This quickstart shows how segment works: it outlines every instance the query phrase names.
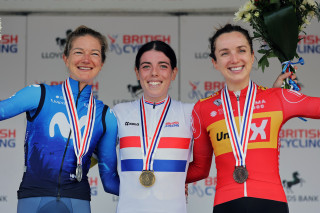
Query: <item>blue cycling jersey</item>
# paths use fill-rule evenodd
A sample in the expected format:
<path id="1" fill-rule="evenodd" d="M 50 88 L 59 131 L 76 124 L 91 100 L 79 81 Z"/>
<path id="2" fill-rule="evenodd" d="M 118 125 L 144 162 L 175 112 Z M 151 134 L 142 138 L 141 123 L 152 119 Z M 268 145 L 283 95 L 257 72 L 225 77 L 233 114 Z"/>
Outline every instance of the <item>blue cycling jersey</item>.
<path id="1" fill-rule="evenodd" d="M 100 101 L 96 100 L 96 110 L 94 127 L 89 148 L 87 154 L 83 157 L 82 162 L 83 175 L 82 179 L 79 183 L 76 178 L 76 173 L 77 159 L 74 151 L 73 138 L 70 134 L 70 123 L 62 91 L 62 85 L 57 85 L 51 86 L 42 84 L 40 85 L 34 85 L 24 88 L 8 99 L 0 102 L 0 121 L 9 118 L 24 112 L 27 114 L 27 126 L 25 138 L 25 171 L 18 192 L 18 198 L 47 196 L 66 197 L 85 200 L 90 200 L 90 187 L 87 176 L 90 166 L 92 154 L 96 148 L 99 164 L 99 169 L 100 175 L 105 191 L 118 195 L 119 191 L 119 178 L 117 174 L 116 140 L 117 134 L 117 121 L 112 111 Z M 88 103 L 91 92 L 91 86 L 87 85 L 82 91 L 79 91 L 79 83 L 70 78 L 70 83 L 75 101 L 82 133 L 83 134 L 88 107 Z"/>

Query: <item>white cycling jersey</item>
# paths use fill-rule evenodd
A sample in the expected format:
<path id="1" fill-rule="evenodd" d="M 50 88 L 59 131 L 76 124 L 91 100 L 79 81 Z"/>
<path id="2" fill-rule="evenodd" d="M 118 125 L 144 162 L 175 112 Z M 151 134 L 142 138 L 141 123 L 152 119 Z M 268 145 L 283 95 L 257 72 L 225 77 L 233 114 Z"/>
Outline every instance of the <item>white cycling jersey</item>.
<path id="1" fill-rule="evenodd" d="M 192 142 L 191 114 L 193 108 L 193 104 L 187 104 L 172 100 L 166 114 L 164 110 L 166 103 L 171 97 L 168 97 L 164 100 L 157 103 L 151 103 L 143 100 L 145 117 L 141 106 L 142 100 L 138 100 L 133 102 L 119 104 L 114 107 L 114 111 L 118 120 L 118 134 L 119 146 L 118 171 L 120 178 L 120 195 L 117 209 L 117 213 L 186 213 L 185 180 L 190 157 Z M 140 183 L 139 178 L 142 171 L 147 167 L 151 170 L 154 170 L 156 181 L 151 187 L 145 187 Z M 159 133 L 154 136 L 160 138 L 152 143 L 155 132 Z M 162 123 L 159 121 L 160 117 L 164 118 Z M 147 152 L 149 147 L 151 147 L 151 151 Z M 148 130 L 142 131 L 142 127 Z M 146 122 L 141 122 L 143 118 Z"/>

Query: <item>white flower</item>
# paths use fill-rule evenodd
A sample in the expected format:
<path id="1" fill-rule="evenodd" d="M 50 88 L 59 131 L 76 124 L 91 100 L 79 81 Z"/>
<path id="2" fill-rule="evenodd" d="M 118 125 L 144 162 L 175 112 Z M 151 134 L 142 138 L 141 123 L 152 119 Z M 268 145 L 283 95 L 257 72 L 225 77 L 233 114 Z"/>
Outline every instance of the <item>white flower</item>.
<path id="1" fill-rule="evenodd" d="M 236 22 L 237 22 L 241 20 L 242 18 L 241 14 L 240 16 L 240 11 L 236 12 L 234 15 L 236 16 L 232 19 Z"/>
<path id="2" fill-rule="evenodd" d="M 244 4 L 244 9 L 248 12 L 253 10 L 257 8 L 256 7 L 254 4 L 253 5 L 251 1 L 247 1 L 245 5 Z"/>
<path id="3" fill-rule="evenodd" d="M 252 17 L 250 13 L 248 13 L 245 15 L 244 22 L 249 22 L 250 21 Z"/>
<path id="4" fill-rule="evenodd" d="M 305 17 L 301 20 L 303 21 L 303 25 L 310 25 L 311 24 L 309 20 Z"/>
<path id="5" fill-rule="evenodd" d="M 303 31 L 304 28 L 306 28 L 302 25 L 300 26 L 299 27 L 299 32 Z"/>
<path id="6" fill-rule="evenodd" d="M 234 21 L 238 21 L 242 19 L 244 16 L 244 15 L 246 12 L 242 10 L 241 12 L 239 9 L 239 11 L 235 13 Z"/>
<path id="7" fill-rule="evenodd" d="M 241 6 L 239 9 L 239 11 L 235 13 L 235 16 L 234 21 L 238 21 L 242 19 L 248 11 L 245 10 L 244 6 Z"/>
<path id="8" fill-rule="evenodd" d="M 315 2 L 312 0 L 303 0 L 302 4 L 305 5 L 307 4 L 311 6 L 316 7 L 317 6 Z"/>
<path id="9" fill-rule="evenodd" d="M 315 17 L 315 12 L 314 11 L 310 11 L 309 10 L 308 15 L 311 19 L 314 17 Z"/>
<path id="10" fill-rule="evenodd" d="M 254 14 L 255 17 L 259 17 L 260 15 L 260 14 L 257 10 Z"/>

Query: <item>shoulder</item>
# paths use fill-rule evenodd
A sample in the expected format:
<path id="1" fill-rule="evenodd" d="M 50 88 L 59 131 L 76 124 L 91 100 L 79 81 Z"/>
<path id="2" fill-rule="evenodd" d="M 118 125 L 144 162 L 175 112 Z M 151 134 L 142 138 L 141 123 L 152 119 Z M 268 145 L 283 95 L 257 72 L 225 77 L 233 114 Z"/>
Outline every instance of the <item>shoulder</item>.
<path id="1" fill-rule="evenodd" d="M 172 98 L 171 102 L 171 106 L 170 107 L 173 113 L 179 113 L 183 114 L 188 117 L 191 116 L 191 115 L 194 105 L 193 103 L 185 103 L 180 101 L 174 100 Z"/>
<path id="2" fill-rule="evenodd" d="M 19 93 L 27 97 L 28 96 L 34 97 L 35 96 L 40 96 L 41 94 L 41 88 L 40 84 L 32 84 L 34 85 L 30 85 L 22 89 L 17 93 Z"/>
<path id="3" fill-rule="evenodd" d="M 216 106 L 220 106 L 221 104 L 221 94 L 222 90 L 220 90 L 206 98 L 200 99 L 195 105 L 195 107 L 199 108 L 203 106 L 212 105 L 213 102 Z"/>
<path id="4" fill-rule="evenodd" d="M 184 110 L 191 111 L 193 109 L 194 105 L 194 103 L 187 103 L 179 101 L 172 99 L 171 102 L 172 100 L 172 104 L 173 106 L 183 108 Z"/>
<path id="5" fill-rule="evenodd" d="M 275 94 L 280 92 L 283 89 L 281 88 L 269 88 L 264 86 L 258 85 L 257 86 L 257 94 L 260 95 L 264 95 L 262 96 L 271 94 L 275 95 Z"/>
<path id="6" fill-rule="evenodd" d="M 211 95 L 206 98 L 200 99 L 199 102 L 204 102 L 202 103 L 209 102 L 210 102 L 221 98 L 221 94 L 222 90 L 220 90 Z"/>
<path id="7" fill-rule="evenodd" d="M 45 90 L 46 93 L 57 94 L 62 94 L 62 84 L 55 85 L 41 84 L 36 85 L 38 86 Z"/>
<path id="8" fill-rule="evenodd" d="M 268 95 L 274 95 L 282 93 L 282 90 L 285 90 L 282 88 L 269 88 L 264 86 L 258 85 L 257 86 L 257 94 Z"/>
<path id="9" fill-rule="evenodd" d="M 102 110 L 105 106 L 108 107 L 108 111 L 110 107 L 109 106 L 104 104 L 103 101 L 96 99 L 95 100 L 96 105 L 98 108 L 102 108 Z"/>
<path id="10" fill-rule="evenodd" d="M 129 113 L 133 111 L 135 111 L 139 109 L 139 104 L 140 100 L 136 100 L 136 101 L 120 103 L 115 105 L 113 108 L 113 112 L 114 111 L 116 115 L 125 113 Z"/>

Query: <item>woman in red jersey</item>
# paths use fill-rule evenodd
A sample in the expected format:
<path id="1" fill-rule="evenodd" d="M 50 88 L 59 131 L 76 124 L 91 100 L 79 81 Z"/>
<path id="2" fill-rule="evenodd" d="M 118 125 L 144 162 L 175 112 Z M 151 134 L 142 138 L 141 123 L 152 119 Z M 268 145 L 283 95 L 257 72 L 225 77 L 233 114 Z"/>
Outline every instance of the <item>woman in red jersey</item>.
<path id="1" fill-rule="evenodd" d="M 284 123 L 291 118 L 301 116 L 301 117 L 320 118 L 320 98 L 309 97 L 293 90 L 274 88 L 269 89 L 255 84 L 250 79 L 250 74 L 254 60 L 254 54 L 251 40 L 248 31 L 239 26 L 228 24 L 216 31 L 210 41 L 212 62 L 214 66 L 225 77 L 226 87 L 211 96 L 196 103 L 192 114 L 194 137 L 193 162 L 190 163 L 187 176 L 187 182 L 193 182 L 205 178 L 209 174 L 213 151 L 217 170 L 217 184 L 213 212 L 218 213 L 238 212 L 257 213 L 285 213 L 289 212 L 286 197 L 280 180 L 278 159 L 280 145 L 278 141 L 278 133 Z"/>

